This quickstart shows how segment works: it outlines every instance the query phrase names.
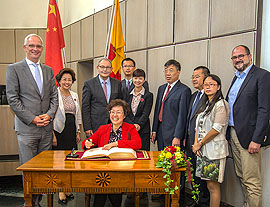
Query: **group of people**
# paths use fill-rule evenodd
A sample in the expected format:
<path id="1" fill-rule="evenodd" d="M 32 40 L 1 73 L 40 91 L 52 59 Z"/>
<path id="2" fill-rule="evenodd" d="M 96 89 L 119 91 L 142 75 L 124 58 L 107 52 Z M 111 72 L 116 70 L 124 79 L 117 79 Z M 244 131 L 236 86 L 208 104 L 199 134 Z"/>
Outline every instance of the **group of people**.
<path id="1" fill-rule="evenodd" d="M 204 66 L 199 66 L 193 70 L 192 83 L 196 90 L 192 95 L 190 88 L 180 81 L 181 67 L 180 63 L 173 59 L 167 61 L 164 65 L 164 75 L 166 82 L 158 88 L 156 99 L 152 129 L 152 135 L 149 118 L 153 103 L 153 94 L 149 91 L 149 87 L 144 70 L 136 68 L 135 61 L 130 58 L 125 58 L 120 65 L 126 78 L 120 81 L 110 77 L 112 70 L 112 63 L 108 58 L 102 58 L 97 65 L 98 76 L 86 81 L 83 86 L 82 103 L 82 111 L 77 93 L 71 91 L 71 87 L 76 79 L 74 71 L 69 68 L 64 68 L 55 76 L 60 87 L 56 87 L 52 69 L 39 61 L 43 50 L 43 42 L 40 36 L 32 34 L 25 37 L 24 46 L 26 57 L 23 61 L 9 65 L 7 69 L 6 86 L 8 102 L 11 108 L 15 113 L 15 129 L 18 139 L 20 163 L 23 164 L 42 151 L 51 149 L 62 150 L 77 149 L 77 145 L 81 140 L 82 124 L 87 139 L 82 142 L 82 147 L 85 151 L 95 145 L 107 149 L 114 147 L 150 150 L 150 141 L 158 143 L 158 150 L 162 150 L 167 146 L 181 146 L 191 161 L 195 170 L 194 176 L 196 184 L 200 184 L 199 203 L 191 206 L 209 206 L 214 207 L 220 205 L 220 183 L 223 182 L 227 155 L 229 154 L 228 141 L 231 147 L 236 173 L 240 180 L 244 195 L 244 206 L 258 207 L 262 205 L 261 163 L 264 147 L 270 144 L 269 133 L 270 103 L 270 95 L 266 92 L 270 87 L 270 77 L 269 72 L 256 66 L 252 63 L 252 56 L 248 47 L 240 45 L 233 49 L 231 60 L 236 71 L 235 76 L 229 89 L 226 98 L 223 97 L 221 80 L 217 75 L 211 74 L 208 68 Z M 107 195 L 95 195 L 94 206 L 104 206 L 107 196 L 113 206 L 121 206 L 122 194 Z M 69 193 L 59 193 L 59 202 L 64 204 L 74 196 Z M 33 200 L 34 206 L 39 206 L 41 195 L 34 195 Z"/>

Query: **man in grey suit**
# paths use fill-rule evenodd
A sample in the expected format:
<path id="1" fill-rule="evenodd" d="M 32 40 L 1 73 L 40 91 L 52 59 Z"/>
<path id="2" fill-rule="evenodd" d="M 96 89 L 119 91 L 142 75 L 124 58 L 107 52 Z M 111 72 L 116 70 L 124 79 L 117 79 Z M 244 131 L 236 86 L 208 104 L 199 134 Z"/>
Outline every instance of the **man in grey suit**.
<path id="1" fill-rule="evenodd" d="M 85 81 L 83 89 L 82 102 L 82 115 L 84 130 L 87 137 L 89 137 L 102 125 L 108 124 L 109 120 L 109 116 L 106 110 L 106 108 L 110 100 L 113 100 L 118 98 L 122 98 L 120 81 L 116 79 L 109 77 L 112 70 L 112 64 L 110 60 L 106 58 L 102 58 L 98 63 L 97 70 L 99 74 L 98 76 L 86 81 Z"/>
<path id="2" fill-rule="evenodd" d="M 26 36 L 23 47 L 26 54 L 26 58 L 20 62 L 15 63 L 8 66 L 6 76 L 6 89 L 8 102 L 15 115 L 15 129 L 18 141 L 20 163 L 23 164 L 41 152 L 45 150 L 51 149 L 52 143 L 52 132 L 53 128 L 52 121 L 58 107 L 58 96 L 53 73 L 51 68 L 38 62 L 43 50 L 42 42 L 42 38 L 35 34 L 31 34 Z M 33 201 L 35 206 L 39 206 L 39 200 L 42 199 L 38 196 L 33 196 Z"/>

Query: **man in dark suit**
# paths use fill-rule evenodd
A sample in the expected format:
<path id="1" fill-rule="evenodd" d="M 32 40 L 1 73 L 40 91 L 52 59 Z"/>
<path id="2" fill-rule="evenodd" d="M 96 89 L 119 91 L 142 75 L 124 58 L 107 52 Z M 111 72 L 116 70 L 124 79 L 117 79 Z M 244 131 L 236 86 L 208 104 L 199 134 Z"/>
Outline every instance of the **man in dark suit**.
<path id="1" fill-rule="evenodd" d="M 231 140 L 230 141 L 236 174 L 240 179 L 240 181 L 244 195 L 244 206 L 261 207 L 262 205 L 262 193 L 261 170 L 261 166 L 262 158 L 265 146 L 270 144 L 269 135 L 270 101 L 270 96 L 269 92 L 270 84 L 270 73 L 267 71 L 252 64 L 252 56 L 248 47 L 243 45 L 239 45 L 233 49 L 231 58 L 233 65 L 236 70 L 233 80 L 227 95 L 227 99 L 229 103 L 230 109 L 229 124 L 227 137 Z"/>
<path id="2" fill-rule="evenodd" d="M 134 85 L 132 80 L 133 74 L 136 68 L 136 64 L 134 60 L 130 58 L 126 58 L 122 60 L 121 67 L 123 72 L 125 76 L 125 80 L 124 78 L 121 82 L 121 86 L 122 98 L 127 102 L 129 101 L 130 93 L 134 88 Z M 143 85 L 146 91 L 149 91 L 149 86 L 147 81 L 145 81 Z"/>
<path id="3" fill-rule="evenodd" d="M 187 120 L 186 134 L 186 138 L 184 141 L 184 143 L 186 151 L 186 155 L 191 158 L 192 165 L 194 169 L 194 173 L 196 170 L 196 155 L 193 153 L 192 148 L 193 143 L 194 145 L 195 135 L 195 130 L 197 113 L 200 108 L 202 105 L 202 103 L 206 101 L 206 96 L 204 96 L 203 83 L 204 78 L 208 76 L 210 72 L 208 68 L 204 66 L 199 66 L 194 69 L 192 77 L 192 81 L 193 87 L 197 90 L 191 95 L 190 102 Z M 194 175 L 194 179 L 196 184 L 200 184 L 199 189 L 200 192 L 199 197 L 199 201 L 198 206 L 204 207 L 208 207 L 209 206 L 210 196 L 207 186 L 206 181 L 199 178 Z M 196 206 L 193 202 L 190 206 Z"/>
<path id="4" fill-rule="evenodd" d="M 179 78 L 181 70 L 180 62 L 172 59 L 167 61 L 164 66 L 164 71 L 165 79 L 167 83 L 160 86 L 158 90 L 155 107 L 153 123 L 152 134 L 152 143 L 158 142 L 158 150 L 163 150 L 165 146 L 180 146 L 180 140 L 183 141 L 185 133 L 187 116 L 188 109 L 191 90 L 187 86 L 180 82 Z"/>
<path id="5" fill-rule="evenodd" d="M 83 89 L 82 102 L 82 115 L 84 130 L 88 138 L 100 127 L 98 126 L 104 125 L 109 123 L 109 116 L 106 110 L 106 108 L 110 100 L 113 100 L 118 98 L 122 98 L 120 81 L 116 79 L 109 77 L 112 70 L 112 64 L 110 60 L 106 58 L 102 58 L 98 63 L 97 69 L 99 74 L 98 76 L 89 80 L 85 81 Z"/>
<path id="6" fill-rule="evenodd" d="M 6 78 L 6 89 L 8 102 L 15 115 L 15 129 L 18 141 L 20 163 L 23 164 L 41 152 L 45 150 L 51 149 L 52 145 L 53 126 L 52 121 L 57 110 L 58 106 L 58 95 L 55 83 L 53 72 L 51 68 L 45 65 L 40 63 L 39 59 L 42 53 L 43 49 L 42 41 L 41 37 L 35 34 L 29 34 L 24 41 L 24 50 L 26 54 L 26 58 L 22 61 L 9 65 L 7 69 Z M 37 195 L 33 195 L 33 202 L 34 206 L 40 206 L 39 203 L 41 196 Z"/>

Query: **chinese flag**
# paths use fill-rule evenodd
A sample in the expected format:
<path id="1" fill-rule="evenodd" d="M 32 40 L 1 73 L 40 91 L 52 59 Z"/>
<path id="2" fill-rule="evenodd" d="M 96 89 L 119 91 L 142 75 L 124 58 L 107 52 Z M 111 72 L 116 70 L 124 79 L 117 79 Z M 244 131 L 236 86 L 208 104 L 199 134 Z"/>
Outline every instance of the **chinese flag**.
<path id="1" fill-rule="evenodd" d="M 119 0 L 116 0 L 116 4 L 115 8 L 114 19 L 111 36 L 108 58 L 109 59 L 112 61 L 112 65 L 113 69 L 111 74 L 110 76 L 117 79 L 121 80 L 121 63 L 124 58 L 124 50 L 125 42 L 123 37 L 120 12 Z"/>
<path id="2" fill-rule="evenodd" d="M 45 64 L 49 66 L 53 69 L 54 75 L 56 76 L 63 67 L 63 62 L 62 58 L 61 49 L 65 47 L 65 45 L 62 27 L 60 15 L 56 2 L 56 0 L 49 0 L 48 14 L 47 25 L 46 41 L 45 60 Z"/>

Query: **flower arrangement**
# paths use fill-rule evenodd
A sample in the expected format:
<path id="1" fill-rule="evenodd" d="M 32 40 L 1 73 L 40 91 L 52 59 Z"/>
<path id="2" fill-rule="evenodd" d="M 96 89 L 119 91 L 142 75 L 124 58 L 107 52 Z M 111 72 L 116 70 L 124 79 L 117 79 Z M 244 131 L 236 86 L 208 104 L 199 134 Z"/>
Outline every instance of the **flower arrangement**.
<path id="1" fill-rule="evenodd" d="M 162 170 L 165 174 L 163 178 L 167 179 L 165 182 L 165 187 L 166 185 L 165 191 L 171 193 L 169 194 L 174 194 L 176 189 L 177 190 L 180 188 L 177 186 L 172 187 L 174 180 L 171 179 L 172 171 L 182 167 L 186 168 L 185 174 L 188 181 L 191 182 L 192 188 L 193 188 L 192 192 L 193 196 L 192 198 L 197 202 L 198 201 L 199 193 L 198 186 L 200 185 L 195 184 L 193 177 L 191 173 L 193 170 L 191 166 L 190 159 L 192 158 L 188 158 L 181 149 L 180 147 L 176 146 L 169 146 L 164 148 L 160 153 L 158 157 L 158 162 L 156 163 L 156 167 L 164 169 Z"/>

